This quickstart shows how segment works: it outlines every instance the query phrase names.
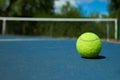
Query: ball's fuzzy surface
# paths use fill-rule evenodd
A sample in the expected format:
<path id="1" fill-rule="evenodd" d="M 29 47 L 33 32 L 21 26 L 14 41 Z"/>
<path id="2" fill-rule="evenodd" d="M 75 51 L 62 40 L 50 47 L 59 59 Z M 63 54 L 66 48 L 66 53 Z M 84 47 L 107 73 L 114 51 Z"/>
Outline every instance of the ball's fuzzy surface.
<path id="1" fill-rule="evenodd" d="M 95 34 L 91 32 L 85 32 L 87 33 L 83 33 L 77 40 L 76 45 L 77 50 L 81 56 L 81 57 L 88 58 L 94 58 L 98 57 L 98 56 L 100 52 L 102 47 L 102 43 L 99 37 Z"/>

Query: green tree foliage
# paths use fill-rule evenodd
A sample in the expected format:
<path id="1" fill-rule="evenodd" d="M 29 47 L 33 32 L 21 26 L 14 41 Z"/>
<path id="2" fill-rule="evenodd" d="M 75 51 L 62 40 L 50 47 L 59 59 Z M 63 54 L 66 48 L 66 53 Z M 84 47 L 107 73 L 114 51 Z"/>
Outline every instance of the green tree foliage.
<path id="1" fill-rule="evenodd" d="M 70 2 L 66 2 L 66 5 L 63 5 L 61 11 L 61 15 L 68 17 L 80 17 L 80 14 L 77 8 L 72 5 L 71 4 Z"/>
<path id="2" fill-rule="evenodd" d="M 46 22 L 42 21 L 38 22 L 32 21 L 28 22 L 30 21 L 7 21 L 7 29 L 6 33 L 11 34 L 28 35 L 35 35 L 44 36 L 61 37 L 77 37 L 84 32 L 93 32 L 97 33 L 100 37 L 105 38 L 106 36 L 106 23 L 102 22 L 63 22 Z M 54 0 L 0 0 L 0 16 L 11 17 L 51 17 L 74 18 L 99 18 L 99 13 L 95 12 L 96 13 L 91 13 L 91 15 L 87 16 L 87 17 L 83 15 L 83 12 L 82 7 L 77 8 L 70 3 L 71 2 L 66 2 L 66 4 L 62 6 L 61 11 L 61 13 L 54 13 Z M 107 17 L 109 16 L 103 15 L 102 16 L 103 18 Z M 2 21 L 0 21 L 0 25 L 2 25 Z M 113 30 L 115 29 L 110 29 Z M 112 12 L 111 13 L 112 15 Z M 112 33 L 111 34 L 112 36 Z"/>
<path id="3" fill-rule="evenodd" d="M 92 18 L 99 18 L 99 13 L 97 12 L 93 12 L 95 13 L 91 13 L 89 17 Z"/>
<path id="4" fill-rule="evenodd" d="M 49 16 L 48 17 L 54 14 L 54 0 L 0 0 L 0 16 L 5 17 L 45 17 Z M 20 21 L 18 22 L 7 22 L 7 26 L 10 26 L 8 27 L 7 28 L 7 33 L 10 33 L 15 34 L 13 33 L 20 34 L 32 34 L 33 32 L 33 35 L 36 30 L 36 27 L 34 26 L 38 25 L 36 23 L 38 22 L 26 22 Z"/>
<path id="5" fill-rule="evenodd" d="M 45 15 L 46 14 L 50 14 L 48 15 L 53 14 L 54 4 L 54 0 L 0 0 L 0 16 L 12 16 L 27 17 L 32 17 L 37 16 L 38 17 L 44 14 Z"/>
<path id="6" fill-rule="evenodd" d="M 120 25 L 120 0 L 109 0 L 109 4 L 108 9 L 109 9 L 110 17 L 117 18 L 118 18 L 119 21 L 118 24 L 119 25 L 118 28 L 119 35 L 118 36 L 120 39 L 120 27 L 119 29 Z"/>
<path id="7" fill-rule="evenodd" d="M 59 36 L 60 37 L 64 37 L 62 36 L 67 37 L 73 37 L 77 36 L 81 33 L 83 33 L 81 31 L 81 27 L 79 27 L 83 25 L 83 23 L 77 22 L 74 23 L 73 21 L 73 23 L 69 22 L 42 22 L 42 25 L 41 22 L 37 24 L 39 25 L 38 29 L 38 34 L 41 35 L 51 36 L 58 37 Z M 75 6 L 71 5 L 71 3 L 70 2 L 66 2 L 66 4 L 62 6 L 61 11 L 60 13 L 56 13 L 55 16 L 56 17 L 73 18 L 77 18 L 84 17 L 82 15 Z M 45 28 L 46 26 L 46 30 Z"/>
<path id="8" fill-rule="evenodd" d="M 113 17 L 120 18 L 120 0 L 109 0 L 109 5 L 108 6 L 109 12 L 112 18 Z"/>

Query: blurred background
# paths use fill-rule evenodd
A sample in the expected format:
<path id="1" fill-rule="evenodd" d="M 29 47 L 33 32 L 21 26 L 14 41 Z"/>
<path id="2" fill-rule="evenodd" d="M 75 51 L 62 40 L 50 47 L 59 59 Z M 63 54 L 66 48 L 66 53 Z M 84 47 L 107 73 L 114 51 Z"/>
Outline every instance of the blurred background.
<path id="1" fill-rule="evenodd" d="M 120 21 L 119 23 L 120 15 L 120 0 L 0 0 L 0 17 L 19 17 L 42 18 L 114 18 L 118 19 L 118 40 L 120 37 L 120 27 L 119 29 Z M 6 21 L 6 27 L 5 34 L 10 35 L 19 35 L 34 36 L 38 36 L 57 37 L 62 37 L 77 38 L 78 36 L 84 32 L 89 32 L 87 31 L 93 32 L 99 35 L 101 37 L 99 38 L 107 39 L 105 38 L 113 39 L 115 38 L 114 33 L 115 35 L 115 27 L 114 22 L 99 22 L 95 21 L 91 22 L 68 22 L 63 22 L 65 21 L 60 22 L 40 21 Z M 4 21 L 0 20 L 0 32 L 2 35 L 2 28 L 3 22 Z M 105 25 L 109 25 L 109 30 L 108 27 Z"/>

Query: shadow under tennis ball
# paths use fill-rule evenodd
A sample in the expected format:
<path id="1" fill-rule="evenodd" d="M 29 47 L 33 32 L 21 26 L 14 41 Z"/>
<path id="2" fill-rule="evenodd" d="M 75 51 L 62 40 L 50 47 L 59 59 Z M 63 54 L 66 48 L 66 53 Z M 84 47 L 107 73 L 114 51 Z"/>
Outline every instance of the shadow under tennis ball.
<path id="1" fill-rule="evenodd" d="M 88 59 L 105 59 L 106 57 L 101 55 L 99 56 L 98 56 L 94 58 L 89 58 L 83 57 L 81 58 Z"/>

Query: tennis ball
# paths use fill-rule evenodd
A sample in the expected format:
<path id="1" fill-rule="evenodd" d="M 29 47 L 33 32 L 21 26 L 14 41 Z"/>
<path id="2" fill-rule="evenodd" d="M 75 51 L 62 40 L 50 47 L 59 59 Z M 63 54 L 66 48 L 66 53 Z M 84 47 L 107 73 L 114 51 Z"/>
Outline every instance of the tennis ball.
<path id="1" fill-rule="evenodd" d="M 76 46 L 78 53 L 82 56 L 80 57 L 87 58 L 94 58 L 98 57 L 102 47 L 102 43 L 99 37 L 95 34 L 91 32 L 87 32 L 85 33 L 84 33 L 77 39 Z"/>

